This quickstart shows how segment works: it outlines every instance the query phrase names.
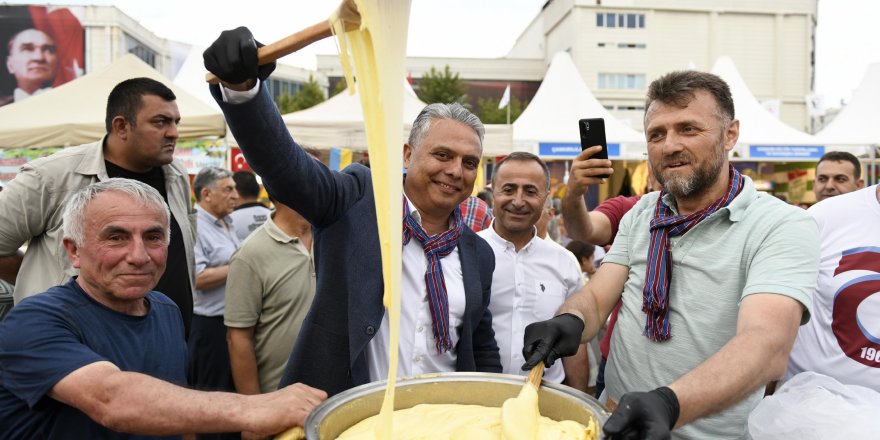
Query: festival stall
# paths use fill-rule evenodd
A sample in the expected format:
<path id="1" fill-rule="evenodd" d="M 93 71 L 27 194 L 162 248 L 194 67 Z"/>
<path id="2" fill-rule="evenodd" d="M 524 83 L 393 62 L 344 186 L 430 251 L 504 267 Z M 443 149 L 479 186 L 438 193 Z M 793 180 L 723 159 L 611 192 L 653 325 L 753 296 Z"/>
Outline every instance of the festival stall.
<path id="1" fill-rule="evenodd" d="M 815 203 L 815 198 L 812 189 L 816 161 L 825 153 L 826 149 L 822 141 L 811 135 L 791 127 L 765 109 L 751 92 L 731 58 L 727 56 L 721 56 L 716 61 L 711 72 L 718 75 L 728 83 L 734 100 L 735 116 L 740 122 L 740 132 L 738 142 L 731 154 L 731 160 L 740 171 L 752 178 L 759 190 L 765 191 L 792 203 Z"/>
<path id="2" fill-rule="evenodd" d="M 357 151 L 367 151 L 367 143 L 363 112 L 360 102 L 360 97 L 357 91 L 353 94 L 344 91 L 313 107 L 284 115 L 283 118 L 292 136 L 303 145 L 321 149 L 332 148 L 339 148 Z M 512 141 L 511 126 L 503 124 L 488 124 L 486 128 L 486 135 L 484 139 L 484 156 L 491 157 L 507 154 L 511 151 Z M 403 115 L 401 128 L 404 141 L 408 138 L 412 123 L 426 104 L 418 98 L 409 84 L 405 80 L 402 86 L 403 94 Z"/>
<path id="3" fill-rule="evenodd" d="M 571 159 L 581 152 L 579 131 L 577 125 L 579 118 L 604 118 L 609 157 L 613 159 L 624 159 L 645 160 L 645 141 L 643 135 L 617 119 L 594 97 L 578 71 L 570 55 L 566 51 L 555 54 L 542 83 L 532 100 L 513 125 L 513 138 L 516 149 L 533 152 L 546 159 Z"/>
<path id="4" fill-rule="evenodd" d="M 868 169 L 868 175 L 865 180 L 869 185 L 877 182 L 876 148 L 880 143 L 880 82 L 880 63 L 874 63 L 869 66 L 859 86 L 852 94 L 852 99 L 826 127 L 816 134 L 816 138 L 833 150 L 845 149 L 860 157 Z"/>

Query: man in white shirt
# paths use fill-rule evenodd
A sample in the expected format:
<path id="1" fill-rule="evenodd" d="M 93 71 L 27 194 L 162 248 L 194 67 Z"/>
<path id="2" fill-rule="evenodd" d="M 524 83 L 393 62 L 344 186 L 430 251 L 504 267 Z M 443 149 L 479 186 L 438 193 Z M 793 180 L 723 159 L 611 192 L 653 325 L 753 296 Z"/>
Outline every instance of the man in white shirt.
<path id="1" fill-rule="evenodd" d="M 524 330 L 528 324 L 551 318 L 567 298 L 583 286 L 581 271 L 570 253 L 565 249 L 539 237 L 535 226 L 541 217 L 549 191 L 549 171 L 545 163 L 535 155 L 525 152 L 514 152 L 497 164 L 492 180 L 495 218 L 490 227 L 477 233 L 493 247 L 496 263 L 492 284 L 492 295 L 489 307 L 493 317 L 493 324 L 504 373 L 526 375 L 521 366 L 525 360 L 522 354 Z M 585 392 L 589 375 L 588 361 L 583 344 L 577 355 L 563 359 L 562 365 L 556 363 L 546 370 L 544 378 L 557 383 L 563 382 Z"/>
<path id="2" fill-rule="evenodd" d="M 880 220 L 880 185 L 870 187 L 829 198 L 813 206 L 807 211 L 816 221 L 819 228 L 820 252 L 818 285 L 813 294 L 813 312 L 811 321 L 800 328 L 790 356 L 784 381 L 803 371 L 812 371 L 833 377 L 842 383 L 867 387 L 880 392 L 880 331 L 877 324 L 880 320 L 877 306 L 880 293 L 880 230 L 876 227 Z"/>
<path id="3" fill-rule="evenodd" d="M 370 169 L 356 163 L 337 173 L 314 160 L 292 139 L 264 83 L 274 65 L 258 65 L 257 44 L 247 28 L 224 31 L 204 54 L 206 68 L 220 78 L 222 85 L 211 89 L 251 167 L 261 178 L 270 195 L 307 219 L 314 227 L 314 251 L 317 274 L 315 298 L 304 321 L 280 385 L 302 382 L 331 394 L 387 377 L 390 325 L 382 299 L 384 289 L 375 202 Z M 445 371 L 501 372 L 489 307 L 494 257 L 490 247 L 463 223 L 458 205 L 471 194 L 479 167 L 484 129 L 479 119 L 459 104 L 429 104 L 416 119 L 403 152 L 406 177 L 403 186 L 404 196 L 394 212 L 402 217 L 403 232 L 400 336 L 398 377 Z"/>

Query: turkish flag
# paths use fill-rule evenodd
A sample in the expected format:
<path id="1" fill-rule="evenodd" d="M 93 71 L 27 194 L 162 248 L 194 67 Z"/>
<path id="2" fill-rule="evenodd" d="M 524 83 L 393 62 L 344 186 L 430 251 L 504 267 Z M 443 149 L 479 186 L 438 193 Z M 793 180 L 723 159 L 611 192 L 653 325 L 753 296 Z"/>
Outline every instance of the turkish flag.
<path id="1" fill-rule="evenodd" d="M 240 148 L 236 147 L 232 147 L 230 152 L 231 156 L 231 171 L 235 172 L 243 170 L 252 171 L 245 158 Z"/>

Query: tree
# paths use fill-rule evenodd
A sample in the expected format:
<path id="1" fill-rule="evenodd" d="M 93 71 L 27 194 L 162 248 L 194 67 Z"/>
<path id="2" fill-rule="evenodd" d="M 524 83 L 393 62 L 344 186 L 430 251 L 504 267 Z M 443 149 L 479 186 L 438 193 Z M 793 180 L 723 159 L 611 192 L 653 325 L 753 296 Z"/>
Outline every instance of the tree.
<path id="1" fill-rule="evenodd" d="M 330 95 L 331 97 L 336 95 L 346 90 L 347 88 L 347 81 L 345 77 L 343 76 L 340 81 L 337 82 L 334 89 L 331 93 Z"/>
<path id="2" fill-rule="evenodd" d="M 449 66 L 447 64 L 442 72 L 439 71 L 432 66 L 429 72 L 422 76 L 417 96 L 426 103 L 448 103 L 457 102 L 467 107 L 467 95 L 466 97 L 467 85 L 459 77 L 458 73 L 452 73 Z"/>
<path id="3" fill-rule="evenodd" d="M 484 124 L 503 124 L 507 123 L 507 108 L 498 108 L 501 99 L 481 98 L 478 101 L 478 115 Z M 513 123 L 520 115 L 529 103 L 521 101 L 514 96 L 511 96 L 509 104 L 510 108 L 510 123 Z"/>
<path id="4" fill-rule="evenodd" d="M 287 93 L 280 95 L 276 102 L 280 112 L 283 114 L 305 109 L 313 106 L 325 100 L 324 94 L 321 88 L 315 79 L 310 75 L 309 80 L 304 84 L 302 89 L 292 96 Z"/>

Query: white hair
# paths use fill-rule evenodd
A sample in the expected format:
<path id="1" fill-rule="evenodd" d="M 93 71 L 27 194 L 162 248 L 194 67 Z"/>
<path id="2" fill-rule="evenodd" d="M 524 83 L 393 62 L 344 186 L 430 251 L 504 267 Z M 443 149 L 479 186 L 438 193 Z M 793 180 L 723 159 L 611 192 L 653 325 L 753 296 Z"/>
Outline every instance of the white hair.
<path id="1" fill-rule="evenodd" d="M 83 188 L 70 195 L 66 202 L 63 214 L 63 236 L 73 241 L 77 246 L 81 246 L 83 242 L 86 217 L 85 212 L 88 204 L 100 194 L 106 192 L 118 192 L 126 195 L 145 206 L 155 208 L 163 213 L 166 226 L 166 240 L 170 240 L 170 212 L 161 194 L 155 189 L 141 182 L 135 180 L 119 178 L 112 178 L 105 181 L 97 182 Z"/>

